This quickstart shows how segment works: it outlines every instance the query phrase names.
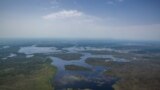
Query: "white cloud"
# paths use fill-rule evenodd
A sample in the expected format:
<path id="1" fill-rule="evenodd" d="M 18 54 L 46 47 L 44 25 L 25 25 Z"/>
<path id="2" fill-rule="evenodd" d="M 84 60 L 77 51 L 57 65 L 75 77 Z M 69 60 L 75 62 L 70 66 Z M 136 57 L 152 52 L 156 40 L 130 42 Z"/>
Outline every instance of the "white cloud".
<path id="1" fill-rule="evenodd" d="M 126 25 L 128 26 L 115 25 L 116 21 L 112 20 L 117 18 L 107 18 L 109 19 L 101 18 L 103 19 L 88 14 L 77 10 L 61 10 L 63 11 L 54 12 L 50 14 L 43 16 L 43 20 L 42 18 L 40 19 L 35 17 L 28 19 L 30 18 L 22 18 L 18 17 L 13 19 L 9 19 L 6 21 L 0 24 L 1 25 L 0 30 L 1 28 L 0 37 L 32 37 L 30 38 L 37 37 L 41 37 L 41 38 L 45 37 L 50 38 L 54 37 L 63 38 L 108 38 L 121 39 L 146 40 L 159 40 L 160 36 L 160 24 L 152 25 L 147 25 L 131 26 Z"/>
<path id="2" fill-rule="evenodd" d="M 56 12 L 43 16 L 44 19 L 61 19 L 70 18 L 83 16 L 83 13 L 76 10 L 61 10 L 63 11 Z"/>

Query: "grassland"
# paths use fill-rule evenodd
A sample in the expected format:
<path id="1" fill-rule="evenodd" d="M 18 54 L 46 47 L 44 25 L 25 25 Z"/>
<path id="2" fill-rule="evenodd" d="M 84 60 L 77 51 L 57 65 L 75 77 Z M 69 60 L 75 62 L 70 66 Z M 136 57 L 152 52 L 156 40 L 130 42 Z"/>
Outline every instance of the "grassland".
<path id="1" fill-rule="evenodd" d="M 160 63 L 159 59 L 157 60 L 145 60 L 133 61 L 128 63 L 122 64 L 118 64 L 113 62 L 107 65 L 111 67 L 111 70 L 107 71 L 106 74 L 107 75 L 109 75 L 114 76 L 119 78 L 119 80 L 112 86 L 116 89 L 114 90 L 159 90 L 160 88 Z"/>
<path id="2" fill-rule="evenodd" d="M 85 61 L 86 63 L 91 65 L 94 66 L 105 66 L 109 63 L 107 62 L 113 60 L 110 58 L 95 58 L 89 57 L 91 58 L 87 58 Z"/>
<path id="3" fill-rule="evenodd" d="M 35 56 L 31 58 L 26 58 L 23 56 L 16 56 L 18 57 L 10 58 L 9 58 L 5 60 L 0 60 L 0 90 L 53 90 L 54 87 L 52 86 L 51 81 L 51 80 L 56 72 L 56 68 L 51 65 L 51 60 L 43 57 L 37 57 Z"/>
<path id="4" fill-rule="evenodd" d="M 91 69 L 90 68 L 82 67 L 84 66 L 71 65 L 65 65 L 65 70 L 69 70 L 78 71 L 91 71 Z"/>
<path id="5" fill-rule="evenodd" d="M 135 57 L 140 58 L 138 56 L 132 53 L 119 52 L 113 51 L 101 50 L 103 51 L 94 51 L 90 50 L 88 51 L 84 51 L 90 53 L 94 55 L 111 55 L 118 58 L 123 58 L 128 60 L 132 60 L 134 56 Z"/>
<path id="6" fill-rule="evenodd" d="M 110 60 L 108 60 L 104 58 L 87 58 L 85 62 L 93 66 L 103 66 L 110 67 L 108 68 L 110 69 L 105 72 L 106 76 L 112 76 L 118 78 L 118 80 L 113 86 L 115 90 L 159 90 L 160 88 L 160 57 L 155 54 L 156 55 L 148 55 L 144 54 L 146 55 L 139 55 L 139 57 L 135 57 L 138 59 L 134 60 L 130 60 L 130 62 L 118 62 Z M 126 55 L 125 57 L 130 57 L 130 55 L 128 56 Z"/>

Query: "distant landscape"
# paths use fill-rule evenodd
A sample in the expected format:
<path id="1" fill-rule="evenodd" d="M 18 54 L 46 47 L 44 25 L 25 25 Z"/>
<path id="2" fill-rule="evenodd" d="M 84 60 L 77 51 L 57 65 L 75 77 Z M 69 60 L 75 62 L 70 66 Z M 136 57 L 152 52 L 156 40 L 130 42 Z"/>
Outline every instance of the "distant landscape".
<path id="1" fill-rule="evenodd" d="M 160 90 L 160 0 L 0 0 L 0 90 Z"/>
<path id="2" fill-rule="evenodd" d="M 160 85 L 160 42 L 140 42 L 120 41 L 98 40 L 54 40 L 50 39 L 42 40 L 2 40 L 1 38 L 0 45 L 0 90 L 62 90 L 157 90 L 160 88 L 159 83 Z"/>

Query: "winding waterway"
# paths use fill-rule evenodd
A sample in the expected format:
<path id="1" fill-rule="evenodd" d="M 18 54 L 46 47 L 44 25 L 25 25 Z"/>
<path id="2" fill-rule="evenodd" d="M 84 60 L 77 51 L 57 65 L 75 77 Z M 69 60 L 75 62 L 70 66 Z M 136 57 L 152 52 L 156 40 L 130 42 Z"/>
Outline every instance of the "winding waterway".
<path id="1" fill-rule="evenodd" d="M 84 55 L 78 60 L 69 60 L 71 61 L 60 59 L 62 58 L 55 57 L 51 57 L 52 61 L 53 60 L 52 64 L 57 67 L 58 71 L 53 81 L 53 83 L 55 87 L 56 90 L 66 90 L 70 88 L 84 90 L 84 89 L 95 90 L 113 90 L 112 86 L 116 80 L 115 78 L 108 76 L 107 76 L 102 73 L 108 69 L 108 67 L 100 66 L 93 66 L 86 63 L 85 62 L 86 59 L 90 57 L 101 58 L 112 58 L 114 60 L 118 60 L 118 59 L 110 55 L 93 55 L 89 53 L 81 53 Z M 76 65 L 85 67 L 90 68 L 93 70 L 91 71 L 81 71 L 69 70 L 65 70 L 65 65 Z"/>

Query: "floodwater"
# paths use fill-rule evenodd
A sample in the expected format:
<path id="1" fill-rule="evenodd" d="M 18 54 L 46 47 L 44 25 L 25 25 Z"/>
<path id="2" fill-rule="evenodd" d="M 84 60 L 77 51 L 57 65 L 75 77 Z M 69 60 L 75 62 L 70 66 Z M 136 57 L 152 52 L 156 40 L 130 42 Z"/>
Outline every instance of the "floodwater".
<path id="1" fill-rule="evenodd" d="M 71 47 L 73 48 L 64 48 L 61 50 L 56 49 L 58 48 L 52 47 L 36 47 L 34 44 L 33 46 L 23 47 L 21 47 L 19 51 L 17 52 L 26 54 L 27 59 L 28 58 L 33 57 L 35 53 L 58 53 L 63 51 L 64 50 L 68 51 L 68 53 L 81 53 L 82 55 L 82 57 L 80 59 L 76 60 L 64 60 L 60 58 L 51 56 L 48 56 L 53 60 L 52 65 L 53 65 L 57 67 L 58 71 L 56 75 L 53 80 L 53 84 L 55 88 L 55 90 L 66 90 L 71 89 L 86 90 L 113 90 L 112 86 L 115 82 L 117 79 L 113 77 L 104 75 L 103 73 L 107 70 L 108 70 L 108 67 L 100 66 L 94 66 L 90 65 L 85 62 L 86 59 L 91 57 L 92 58 L 111 58 L 111 60 L 119 62 L 126 62 L 126 60 L 121 58 L 117 58 L 111 55 L 93 55 L 89 53 L 79 52 L 81 51 L 85 51 L 86 47 L 85 49 L 81 47 L 82 48 Z M 91 71 L 83 71 L 69 70 L 65 70 L 65 65 L 76 65 L 86 67 L 91 69 Z M 100 50 L 96 48 L 87 48 L 88 51 L 88 49 L 95 50 Z"/>
<path id="2" fill-rule="evenodd" d="M 116 60 L 117 59 L 112 56 L 108 55 L 93 55 L 89 53 L 83 53 L 83 56 L 78 60 L 72 60 L 70 61 L 55 57 L 51 57 L 52 61 L 53 60 L 52 64 L 57 67 L 58 71 L 53 81 L 53 82 L 55 89 L 56 90 L 65 90 L 70 88 L 84 90 L 82 89 L 97 90 L 113 90 L 112 86 L 116 80 L 117 79 L 112 77 L 104 75 L 106 76 L 104 76 L 103 72 L 107 70 L 109 68 L 102 66 L 92 66 L 86 63 L 85 62 L 86 59 L 90 57 L 112 58 L 114 60 Z M 91 71 L 77 71 L 65 70 L 65 65 L 76 65 L 85 67 L 90 68 L 93 70 Z"/>
<path id="3" fill-rule="evenodd" d="M 23 47 L 22 46 L 18 52 L 21 53 L 29 54 L 42 53 L 49 53 L 60 52 L 56 49 L 58 48 L 52 47 L 36 47 L 34 44 L 33 46 Z"/>

